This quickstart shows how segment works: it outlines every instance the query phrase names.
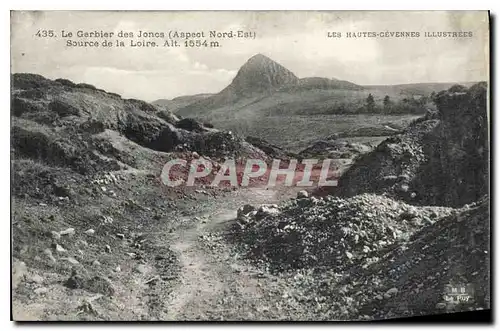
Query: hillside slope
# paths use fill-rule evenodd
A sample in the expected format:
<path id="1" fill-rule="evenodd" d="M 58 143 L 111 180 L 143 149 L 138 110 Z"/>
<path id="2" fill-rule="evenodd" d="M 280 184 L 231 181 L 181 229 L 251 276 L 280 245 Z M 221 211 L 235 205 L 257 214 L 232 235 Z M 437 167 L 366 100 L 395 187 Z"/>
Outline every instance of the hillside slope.
<path id="1" fill-rule="evenodd" d="M 386 193 L 413 203 L 424 204 L 458 206 L 475 201 L 489 192 L 488 181 L 489 161 L 488 138 L 487 87 L 485 83 L 479 83 L 462 92 L 443 91 L 436 96 L 438 112 L 429 114 L 410 125 L 403 133 L 386 140 L 373 151 L 363 156 L 340 178 L 338 190 L 340 195 L 353 196 L 363 192 Z"/>
<path id="2" fill-rule="evenodd" d="M 290 104 L 299 100 L 293 95 L 300 95 L 300 99 L 304 99 L 304 102 L 309 102 L 313 99 L 318 99 L 317 90 L 320 94 L 330 90 L 362 90 L 361 86 L 345 81 L 317 77 L 300 79 L 282 65 L 261 54 L 257 54 L 249 59 L 239 70 L 232 82 L 224 89 L 218 93 L 201 101 L 193 103 L 183 108 L 178 109 L 177 113 L 182 116 L 189 116 L 206 119 L 213 118 L 223 114 L 227 116 L 243 116 L 240 112 L 247 114 L 251 113 L 274 112 L 274 107 L 279 104 Z M 303 95 L 311 93 L 311 96 Z M 294 109 L 289 111 L 293 113 Z"/>
<path id="3" fill-rule="evenodd" d="M 180 265 L 177 253 L 170 248 L 173 232 L 197 220 L 184 217 L 213 204 L 215 197 L 226 194 L 225 188 L 195 187 L 166 187 L 159 178 L 166 162 L 177 157 L 190 161 L 203 156 L 215 166 L 226 157 L 244 157 L 267 158 L 266 154 L 248 142 L 229 133 L 208 128 L 194 121 L 170 121 L 153 105 L 137 100 L 128 100 L 86 84 L 76 84 L 64 79 L 52 80 L 33 74 L 13 74 L 12 79 L 11 101 L 12 229 L 12 255 L 13 259 L 12 290 L 13 318 L 18 321 L 35 320 L 164 320 L 169 317 L 169 294 L 178 285 Z M 187 178 L 188 169 L 180 169 L 171 176 Z"/>
<path id="4" fill-rule="evenodd" d="M 214 94 L 205 93 L 207 94 L 200 94 L 181 96 L 171 99 L 159 99 L 152 102 L 152 104 L 156 106 L 161 107 L 174 113 L 179 109 L 187 106 L 193 103 L 204 99 L 213 95 Z"/>

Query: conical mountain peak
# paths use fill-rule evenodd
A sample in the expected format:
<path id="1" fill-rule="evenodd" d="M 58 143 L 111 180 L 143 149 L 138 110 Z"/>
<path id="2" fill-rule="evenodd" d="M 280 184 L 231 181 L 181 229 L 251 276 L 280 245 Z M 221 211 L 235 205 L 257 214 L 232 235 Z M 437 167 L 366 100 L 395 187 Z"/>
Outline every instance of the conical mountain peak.
<path id="1" fill-rule="evenodd" d="M 271 92 L 283 86 L 297 84 L 299 79 L 290 71 L 283 66 L 262 54 L 256 54 L 249 59 L 240 69 L 230 86 L 231 89 L 238 94 L 249 94 L 265 92 Z"/>

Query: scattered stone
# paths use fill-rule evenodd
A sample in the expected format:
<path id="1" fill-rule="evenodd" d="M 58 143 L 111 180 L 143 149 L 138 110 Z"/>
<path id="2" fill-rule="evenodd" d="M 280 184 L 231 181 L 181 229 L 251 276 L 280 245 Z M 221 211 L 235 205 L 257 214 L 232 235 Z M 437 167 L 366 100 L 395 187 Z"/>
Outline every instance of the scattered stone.
<path id="1" fill-rule="evenodd" d="M 153 277 L 146 281 L 145 282 L 144 284 L 148 284 L 158 282 L 156 281 L 160 280 L 160 277 L 157 275 Z"/>
<path id="2" fill-rule="evenodd" d="M 112 224 L 114 220 L 113 219 L 112 217 L 108 216 L 103 216 L 102 220 L 102 224 Z"/>
<path id="3" fill-rule="evenodd" d="M 32 275 L 27 279 L 31 282 L 35 283 L 40 284 L 44 282 L 44 278 L 41 276 L 37 274 L 34 274 Z"/>
<path id="4" fill-rule="evenodd" d="M 68 251 L 61 246 L 62 245 L 57 244 L 55 246 L 55 250 L 58 252 L 62 253 Z"/>
<path id="5" fill-rule="evenodd" d="M 75 229 L 73 228 L 69 228 L 65 230 L 59 232 L 60 235 L 73 235 L 75 233 Z"/>
<path id="6" fill-rule="evenodd" d="M 105 248 L 105 252 L 107 253 L 111 253 L 111 247 L 108 245 L 106 245 Z"/>
<path id="7" fill-rule="evenodd" d="M 15 261 L 12 265 L 12 287 L 15 289 L 23 279 L 24 279 L 27 272 L 27 268 L 25 263 L 21 261 Z"/>
<path id="8" fill-rule="evenodd" d="M 398 293 L 398 289 L 396 288 L 392 288 L 388 290 L 385 294 L 386 294 L 390 296 L 396 295 Z"/>
<path id="9" fill-rule="evenodd" d="M 303 190 L 301 192 L 300 190 L 297 194 L 297 199 L 301 199 L 310 197 L 309 196 L 309 193 L 307 191 Z"/>
<path id="10" fill-rule="evenodd" d="M 399 189 L 401 192 L 408 192 L 409 189 L 409 185 L 406 184 L 402 184 Z"/>
<path id="11" fill-rule="evenodd" d="M 93 229 L 89 229 L 85 231 L 85 234 L 89 235 L 93 235 L 95 232 L 95 230 Z"/>
<path id="12" fill-rule="evenodd" d="M 141 274 L 145 274 L 147 271 L 147 267 L 145 265 L 141 264 L 140 264 L 136 266 L 135 265 L 134 271 L 135 271 Z"/>
<path id="13" fill-rule="evenodd" d="M 55 231 L 51 231 L 51 237 L 55 240 L 60 240 L 61 238 L 61 234 L 59 232 Z"/>
<path id="14" fill-rule="evenodd" d="M 103 277 L 99 276 L 96 276 L 86 281 L 85 288 L 87 290 L 96 293 L 101 293 L 101 294 L 110 296 L 114 294 L 115 290 L 111 282 L 107 279 Z"/>
<path id="15" fill-rule="evenodd" d="M 36 294 L 39 295 L 46 294 L 48 292 L 48 288 L 44 287 L 41 287 L 34 290 L 35 295 Z"/>
<path id="16" fill-rule="evenodd" d="M 407 174 L 402 174 L 398 176 L 398 180 L 404 182 L 409 182 L 410 178 Z"/>
<path id="17" fill-rule="evenodd" d="M 165 275 L 167 276 L 163 276 L 162 279 L 166 281 L 171 281 L 177 279 L 177 276 L 173 275 Z"/>
<path id="18" fill-rule="evenodd" d="M 122 267 L 118 266 L 115 268 L 115 272 L 118 272 L 116 273 L 121 272 L 121 268 Z"/>
<path id="19" fill-rule="evenodd" d="M 69 288 L 72 289 L 80 289 L 84 288 L 85 284 L 85 279 L 76 272 L 76 270 L 73 270 L 71 276 L 65 281 L 64 285 Z"/>
<path id="20" fill-rule="evenodd" d="M 393 175 L 387 175 L 389 176 L 385 176 L 382 178 L 384 182 L 389 183 L 395 183 L 397 181 L 398 177 Z"/>
<path id="21" fill-rule="evenodd" d="M 113 173 L 109 173 L 109 175 L 112 181 L 116 183 L 118 181 L 116 177 Z"/>
<path id="22" fill-rule="evenodd" d="M 55 262 L 56 262 L 56 260 L 53 255 L 51 250 L 48 248 L 44 250 L 45 255 L 49 258 L 50 261 Z"/>
<path id="23" fill-rule="evenodd" d="M 71 264 L 75 265 L 79 264 L 79 260 L 78 262 L 75 258 L 71 257 L 64 257 L 62 258 L 61 259 L 61 260 L 70 262 Z"/>
<path id="24" fill-rule="evenodd" d="M 442 302 L 438 302 L 440 303 L 437 303 L 435 307 L 437 309 L 441 309 L 439 310 L 444 309 L 446 308 L 446 303 Z"/>
<path id="25" fill-rule="evenodd" d="M 84 289 L 90 292 L 99 293 L 105 295 L 114 295 L 115 291 L 110 281 L 107 279 L 100 276 L 94 276 L 93 278 L 89 278 L 79 275 L 74 268 L 70 277 L 65 281 L 64 285 L 71 289 Z"/>
<path id="26" fill-rule="evenodd" d="M 250 213 L 256 210 L 257 209 L 253 206 L 249 204 L 247 204 L 241 207 L 237 210 L 237 218 L 241 218 L 248 215 Z"/>
<path id="27" fill-rule="evenodd" d="M 125 238 L 125 235 L 120 233 L 118 233 L 117 232 L 116 237 L 122 240 L 126 239 Z"/>
<path id="28" fill-rule="evenodd" d="M 255 216 L 257 220 L 265 218 L 271 216 L 276 216 L 280 214 L 280 210 L 278 209 L 277 205 L 262 205 L 258 210 L 256 215 Z"/>
<path id="29" fill-rule="evenodd" d="M 77 314 L 78 315 L 83 313 L 95 315 L 99 315 L 98 311 L 95 309 L 91 302 L 86 299 L 85 298 L 80 306 L 78 306 L 78 308 L 79 310 Z"/>
<path id="30" fill-rule="evenodd" d="M 92 266 L 100 266 L 101 264 L 98 260 L 94 260 L 92 263 Z"/>
<path id="31" fill-rule="evenodd" d="M 77 242 L 80 244 L 86 247 L 87 247 L 90 245 L 86 242 L 88 241 L 82 240 L 81 239 Z"/>

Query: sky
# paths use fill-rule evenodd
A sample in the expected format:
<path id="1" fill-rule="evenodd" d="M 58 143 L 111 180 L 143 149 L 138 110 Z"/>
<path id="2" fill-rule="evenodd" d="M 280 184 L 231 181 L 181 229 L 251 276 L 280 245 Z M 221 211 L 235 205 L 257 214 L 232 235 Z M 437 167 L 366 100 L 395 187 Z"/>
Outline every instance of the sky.
<path id="1" fill-rule="evenodd" d="M 258 53 L 264 54 L 289 69 L 299 77 L 322 77 L 342 79 L 363 85 L 378 85 L 426 82 L 462 82 L 488 80 L 489 38 L 487 12 L 451 12 L 435 11 L 413 12 L 390 11 L 368 12 L 329 12 L 311 11 L 271 12 L 259 11 L 180 12 L 45 11 L 32 12 L 11 12 L 11 71 L 37 73 L 51 79 L 66 78 L 76 82 L 85 82 L 126 97 L 150 101 L 184 95 L 219 92 L 231 82 L 240 67 L 252 56 Z M 159 47 L 154 48 L 108 47 L 75 48 L 66 46 L 66 40 L 94 40 L 94 38 L 62 38 L 61 29 L 76 34 L 77 30 L 110 32 L 131 31 L 167 32 L 173 30 L 186 32 L 231 31 L 243 30 L 255 33 L 255 39 L 217 39 L 222 47 L 214 48 Z M 346 38 L 345 32 L 419 31 L 421 38 Z M 425 38 L 423 32 L 441 32 L 472 31 L 472 38 Z M 38 30 L 53 30 L 58 36 L 53 38 L 35 36 Z M 327 38 L 328 32 L 342 32 L 342 38 Z M 160 41 L 163 46 L 163 39 L 148 39 Z"/>

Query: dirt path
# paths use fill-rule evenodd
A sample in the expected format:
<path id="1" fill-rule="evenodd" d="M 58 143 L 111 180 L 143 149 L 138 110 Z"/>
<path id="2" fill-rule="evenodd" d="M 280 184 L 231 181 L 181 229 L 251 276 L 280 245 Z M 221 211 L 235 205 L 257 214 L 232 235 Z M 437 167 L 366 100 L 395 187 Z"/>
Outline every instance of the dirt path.
<path id="1" fill-rule="evenodd" d="M 238 207 L 246 203 L 257 205 L 265 203 L 273 203 L 282 197 L 280 193 L 263 189 L 254 189 L 240 192 L 229 201 L 225 200 L 222 208 L 216 205 L 209 207 L 198 215 L 194 217 L 196 221 L 194 226 L 180 231 L 176 234 L 171 249 L 178 253 L 182 268 L 180 283 L 171 294 L 167 315 L 167 320 L 222 320 L 267 319 L 287 319 L 282 312 L 282 284 L 271 275 L 266 274 L 242 262 L 230 254 L 230 250 L 222 240 L 213 240 L 228 224 L 236 218 L 236 211 Z"/>

